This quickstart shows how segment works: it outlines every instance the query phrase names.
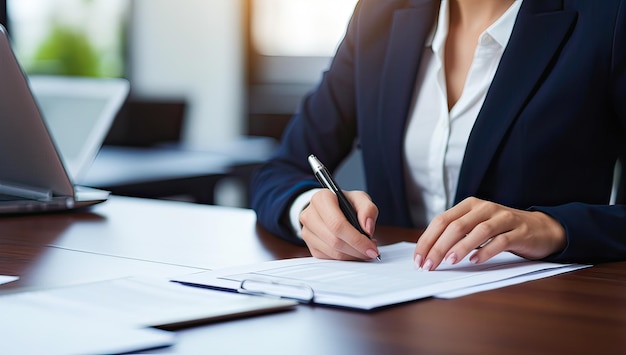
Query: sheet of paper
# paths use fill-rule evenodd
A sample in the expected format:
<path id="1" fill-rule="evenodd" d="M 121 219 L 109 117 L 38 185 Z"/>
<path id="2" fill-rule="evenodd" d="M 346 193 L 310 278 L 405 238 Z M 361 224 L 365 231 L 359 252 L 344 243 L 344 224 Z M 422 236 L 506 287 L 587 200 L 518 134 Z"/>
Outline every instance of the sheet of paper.
<path id="1" fill-rule="evenodd" d="M 3 284 L 18 280 L 20 278 L 16 276 L 14 276 L 0 275 L 0 285 Z"/>
<path id="2" fill-rule="evenodd" d="M 8 302 L 0 301 L 0 332 L 1 336 L 0 345 L 0 354 L 118 354 L 173 345 L 175 340 L 174 333 L 151 328 L 143 328 L 115 322 L 109 322 L 90 317 L 90 313 L 67 313 L 61 308 L 49 308 L 43 305 L 37 306 L 26 300 L 19 302 L 16 298 L 14 302 Z"/>
<path id="3" fill-rule="evenodd" d="M 486 291 L 539 279 L 559 274 L 584 268 L 590 267 L 593 265 L 586 265 L 575 264 L 571 265 L 567 265 L 562 267 L 551 269 L 541 270 L 503 280 L 480 285 L 472 286 L 434 295 L 434 297 L 444 299 L 451 299 L 475 293 Z"/>
<path id="4" fill-rule="evenodd" d="M 33 308 L 62 310 L 66 314 L 89 315 L 89 319 L 95 319 L 138 327 L 178 327 L 202 322 L 215 321 L 239 316 L 283 310 L 293 307 L 297 302 L 292 301 L 221 292 L 185 286 L 164 279 L 142 278 L 125 278 L 51 289 L 7 295 L 0 298 L 0 308 L 10 307 L 14 304 L 28 304 Z"/>
<path id="5" fill-rule="evenodd" d="M 281 293 L 281 284 L 284 291 L 299 287 L 312 289 L 315 303 L 362 309 L 373 309 L 379 307 L 418 299 L 473 286 L 486 284 L 542 270 L 563 268 L 566 264 L 559 264 L 527 260 L 509 253 L 501 253 L 487 262 L 479 265 L 471 264 L 467 258 L 455 265 L 442 264 L 436 271 L 426 272 L 417 270 L 412 259 L 415 244 L 405 242 L 379 248 L 383 261 L 351 262 L 303 258 L 272 261 L 250 266 L 203 272 L 176 278 L 179 282 L 237 290 L 245 280 L 254 280 L 256 286 L 265 284 L 272 288 L 267 293 Z M 256 292 L 263 292 L 262 287 Z"/>

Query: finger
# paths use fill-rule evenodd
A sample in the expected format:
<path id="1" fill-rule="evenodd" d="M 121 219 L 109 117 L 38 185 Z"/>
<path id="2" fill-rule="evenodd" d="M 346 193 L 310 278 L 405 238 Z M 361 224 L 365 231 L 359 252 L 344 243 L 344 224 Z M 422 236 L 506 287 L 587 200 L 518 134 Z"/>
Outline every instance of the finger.
<path id="1" fill-rule="evenodd" d="M 463 223 L 469 223 L 469 225 L 476 224 L 473 228 L 453 245 L 449 248 L 443 260 L 451 264 L 455 264 L 466 257 L 472 250 L 481 248 L 495 237 L 504 233 L 508 232 L 514 228 L 513 221 L 502 214 L 498 212 L 490 212 L 492 209 L 483 209 L 489 211 L 485 214 L 479 213 L 471 213 L 466 216 L 467 218 Z M 442 239 L 446 238 L 442 236 Z"/>
<path id="2" fill-rule="evenodd" d="M 476 264 L 484 263 L 496 255 L 504 251 L 508 250 L 511 242 L 515 239 L 515 235 L 518 234 L 516 231 L 509 231 L 495 236 L 487 241 L 470 256 L 470 262 Z"/>
<path id="3" fill-rule="evenodd" d="M 444 241 L 451 237 L 446 235 L 446 233 L 459 234 L 453 230 L 456 228 L 460 231 L 466 230 L 468 231 L 464 237 L 451 246 L 444 257 L 453 264 L 463 259 L 473 250 L 480 247 L 493 238 L 515 230 L 519 220 L 518 216 L 515 210 L 495 203 L 479 200 L 472 204 L 472 210 L 458 220 L 451 223 L 440 239 Z M 432 258 L 433 270 L 437 265 L 439 255 L 435 253 Z M 437 251 L 438 244 L 430 252 Z M 458 226 L 453 226 L 453 224 L 458 224 Z M 503 238 L 500 242 L 506 239 Z M 501 250 L 493 252 L 500 252 Z"/>
<path id="4" fill-rule="evenodd" d="M 435 217 L 418 240 L 414 253 L 414 260 L 417 267 L 431 269 L 434 263 L 431 259 L 427 266 L 426 263 L 433 248 L 438 241 L 451 224 L 468 213 L 472 210 L 473 203 L 470 199 L 466 199 L 457 205 Z M 463 230 L 456 232 L 457 239 L 467 234 L 468 231 Z M 448 232 L 449 235 L 454 232 Z M 440 250 L 437 254 L 441 254 Z"/>
<path id="5" fill-rule="evenodd" d="M 306 238 L 305 242 L 312 256 L 321 259 L 344 260 L 362 260 L 362 258 L 358 258 L 353 256 L 349 254 L 343 253 L 331 247 L 321 239 L 317 238 Z M 303 236 L 304 239 L 304 233 Z"/>
<path id="6" fill-rule="evenodd" d="M 371 234 L 364 236 L 353 226 L 350 223 L 338 206 L 337 198 L 333 194 L 332 205 L 336 212 L 330 213 L 323 213 L 327 210 L 322 211 L 320 214 L 325 223 L 329 228 L 330 232 L 340 239 L 348 244 L 351 248 L 349 252 L 342 249 L 338 249 L 354 256 L 363 259 L 372 259 L 378 257 L 379 253 L 376 243 L 368 238 Z M 366 193 L 361 191 L 347 192 L 348 203 L 359 206 L 356 208 L 359 217 L 360 213 L 365 215 L 365 219 L 362 227 L 365 231 L 373 234 L 374 230 L 374 221 L 378 214 L 378 210 Z M 356 255 L 351 252 L 353 250 L 357 251 L 362 255 Z M 343 244 L 337 244 L 336 248 L 343 247 Z"/>
<path id="7" fill-rule="evenodd" d="M 532 243 L 532 238 L 526 242 L 528 235 L 528 229 L 522 218 L 519 211 L 497 204 L 488 202 L 481 210 L 485 212 L 486 220 L 477 224 L 468 234 L 468 235 L 451 248 L 449 255 L 453 255 L 460 261 L 475 249 L 479 250 L 470 256 L 470 261 L 478 262 L 484 262 L 500 252 L 514 248 L 516 244 L 521 248 L 530 247 L 530 249 L 536 248 L 527 244 Z"/>
<path id="8" fill-rule="evenodd" d="M 313 229 L 308 227 L 308 223 L 303 226 L 302 231 L 302 237 L 313 256 L 323 259 L 351 260 L 363 258 L 361 254 L 356 250 L 342 240 L 337 238 L 324 228 L 321 222 Z"/>
<path id="9" fill-rule="evenodd" d="M 465 256 L 464 249 L 456 249 L 457 246 L 462 240 L 471 245 L 476 238 L 468 239 L 469 232 L 471 232 L 476 224 L 482 223 L 484 218 L 489 218 L 480 213 L 473 211 L 469 211 L 468 213 L 449 223 L 440 236 L 435 242 L 425 257 L 423 269 L 427 271 L 436 269 L 446 257 L 449 262 L 453 264 L 459 261 Z"/>
<path id="10" fill-rule="evenodd" d="M 423 269 L 428 270 L 433 270 L 440 265 L 444 258 L 453 264 L 461 260 L 472 250 L 494 236 L 512 229 L 515 218 L 510 209 L 494 203 L 473 198 L 468 198 L 450 210 L 458 218 L 446 222 L 447 225 L 430 249 L 425 257 Z"/>
<path id="11" fill-rule="evenodd" d="M 341 211 L 338 205 L 336 196 L 329 191 L 321 191 L 313 196 L 309 208 L 301 214 L 300 218 L 303 225 L 303 231 L 302 235 L 309 248 L 315 250 L 329 258 L 345 260 L 352 259 L 369 259 L 377 253 L 376 245 L 360 233 L 350 224 Z"/>
<path id="12" fill-rule="evenodd" d="M 349 260 L 354 259 L 361 254 L 344 241 L 338 238 L 328 229 L 320 215 L 314 206 L 310 206 L 307 210 L 300 214 L 300 220 L 303 226 L 301 233 L 303 239 L 313 256 L 320 258 L 327 259 Z"/>
<path id="13" fill-rule="evenodd" d="M 481 263 L 488 260 L 497 254 L 504 251 L 508 251 L 525 258 L 533 260 L 540 259 L 564 248 L 565 238 L 565 232 L 562 226 L 558 222 L 552 223 L 552 219 L 546 215 L 536 212 L 516 211 L 505 207 L 505 211 L 513 212 L 514 217 L 507 218 L 508 221 L 514 221 L 511 230 L 498 234 L 482 246 L 477 252 L 474 262 Z M 506 213 L 502 213 L 501 216 L 506 216 Z"/>
<path id="14" fill-rule="evenodd" d="M 375 231 L 375 224 L 379 212 L 377 207 L 371 200 L 370 196 L 366 193 L 362 191 L 349 191 L 344 193 L 357 213 L 357 217 L 361 226 L 368 236 L 372 236 Z"/>
<path id="15" fill-rule="evenodd" d="M 448 223 L 447 216 L 442 214 L 435 217 L 427 227 L 417 241 L 413 256 L 415 264 L 418 268 L 422 268 L 425 261 L 425 257 L 429 252 L 441 234 L 445 229 Z"/>
<path id="16" fill-rule="evenodd" d="M 328 195 L 329 191 L 323 190 L 318 192 L 321 197 L 317 197 L 309 202 L 308 206 L 303 209 L 299 216 L 299 220 L 301 225 L 301 236 L 313 256 L 322 259 L 344 259 L 350 256 L 345 256 L 341 253 L 331 254 L 332 251 L 328 245 L 323 239 L 324 231 L 324 223 L 319 213 L 321 203 L 323 204 L 328 197 L 324 197 L 324 195 Z"/>

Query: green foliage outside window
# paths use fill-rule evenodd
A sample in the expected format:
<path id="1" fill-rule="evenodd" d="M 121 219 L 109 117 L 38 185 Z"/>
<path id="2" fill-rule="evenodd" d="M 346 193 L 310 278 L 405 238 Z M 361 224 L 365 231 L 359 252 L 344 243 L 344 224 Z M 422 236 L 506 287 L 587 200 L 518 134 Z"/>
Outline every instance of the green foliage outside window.
<path id="1" fill-rule="evenodd" d="M 13 0 L 7 3 L 8 14 L 11 19 L 11 35 L 16 53 L 26 73 L 31 74 L 100 77 L 123 77 L 125 73 L 125 48 L 127 29 L 127 17 L 130 12 L 130 0 L 65 0 L 61 2 L 57 0 Z"/>
<path id="2" fill-rule="evenodd" d="M 85 35 L 76 30 L 66 26 L 58 25 L 54 25 L 51 29 L 50 35 L 45 39 L 35 53 L 32 59 L 31 66 L 26 70 L 32 74 L 49 74 L 73 76 L 89 76 L 94 77 L 103 76 L 100 69 L 99 59 L 94 49 Z"/>

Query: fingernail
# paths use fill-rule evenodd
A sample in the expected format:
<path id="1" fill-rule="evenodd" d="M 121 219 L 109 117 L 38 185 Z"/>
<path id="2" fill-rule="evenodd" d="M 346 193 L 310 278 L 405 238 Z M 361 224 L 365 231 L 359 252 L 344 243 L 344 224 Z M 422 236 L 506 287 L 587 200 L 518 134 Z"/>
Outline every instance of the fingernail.
<path id="1" fill-rule="evenodd" d="M 375 250 L 371 249 L 367 249 L 369 250 L 366 250 L 366 255 L 372 259 L 377 258 L 379 254 Z"/>
<path id="2" fill-rule="evenodd" d="M 431 267 L 433 266 L 433 262 L 429 259 L 424 263 L 424 265 L 422 269 L 425 271 L 430 271 Z"/>
<path id="3" fill-rule="evenodd" d="M 414 262 L 417 268 L 421 268 L 421 264 L 423 259 L 421 255 L 417 254 L 414 259 Z"/>
<path id="4" fill-rule="evenodd" d="M 469 260 L 472 264 L 477 264 L 479 261 L 479 259 L 477 255 L 472 255 Z"/>
<path id="5" fill-rule="evenodd" d="M 450 253 L 446 259 L 446 262 L 451 265 L 454 265 L 457 261 L 457 256 L 453 251 L 451 254 Z"/>

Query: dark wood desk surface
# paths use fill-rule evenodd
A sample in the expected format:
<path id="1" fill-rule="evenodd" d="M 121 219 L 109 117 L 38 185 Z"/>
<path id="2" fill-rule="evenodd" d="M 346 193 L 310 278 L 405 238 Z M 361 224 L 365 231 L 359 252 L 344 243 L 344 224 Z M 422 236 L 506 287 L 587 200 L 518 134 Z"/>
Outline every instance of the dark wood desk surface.
<path id="1" fill-rule="evenodd" d="M 178 331 L 178 343 L 170 348 L 154 350 L 153 353 L 197 354 L 209 353 L 314 354 L 458 354 L 475 353 L 486 354 L 571 353 L 626 354 L 626 262 L 606 264 L 557 276 L 450 300 L 426 299 L 372 312 L 363 312 L 315 306 L 299 306 L 292 311 L 194 327 Z M 309 255 L 306 249 L 281 241 L 255 225 L 254 213 L 247 210 L 128 198 L 114 197 L 109 201 L 86 212 L 26 216 L 0 217 L 0 275 L 20 275 L 20 281 L 0 286 L 0 292 L 9 292 L 139 274 L 167 275 L 238 264 Z M 379 227 L 375 236 L 382 245 L 403 240 L 414 241 L 419 235 L 418 231 Z"/>

